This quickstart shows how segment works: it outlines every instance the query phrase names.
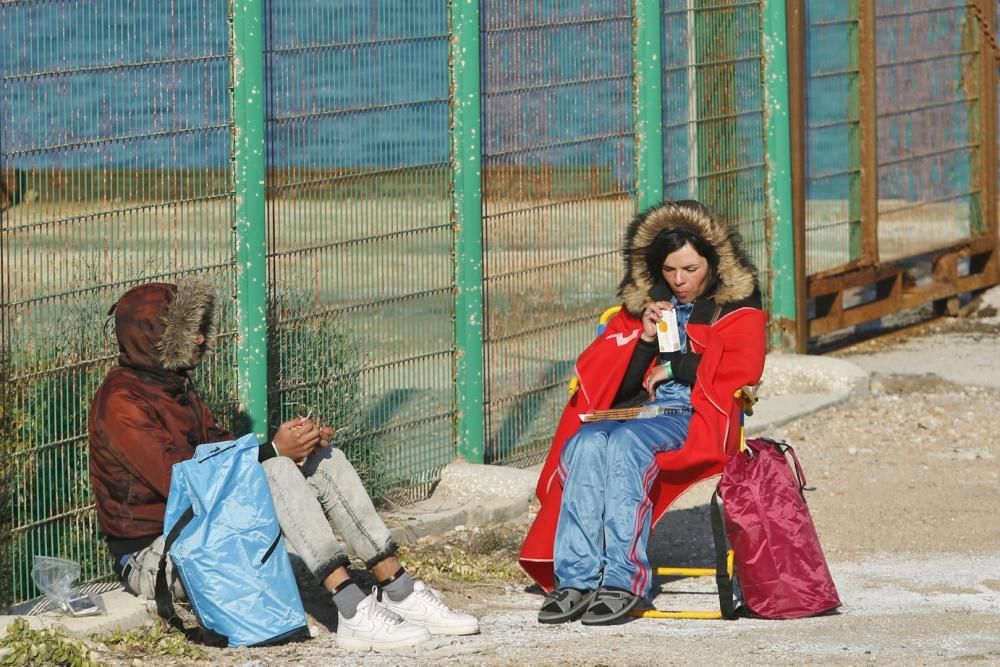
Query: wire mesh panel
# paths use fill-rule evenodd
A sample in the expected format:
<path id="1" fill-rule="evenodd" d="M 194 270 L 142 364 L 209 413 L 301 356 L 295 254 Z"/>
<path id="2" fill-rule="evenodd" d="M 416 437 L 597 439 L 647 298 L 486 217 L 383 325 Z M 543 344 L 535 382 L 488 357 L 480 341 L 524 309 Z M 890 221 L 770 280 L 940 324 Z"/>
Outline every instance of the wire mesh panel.
<path id="1" fill-rule="evenodd" d="M 740 229 L 751 257 L 761 272 L 761 285 L 766 287 L 768 270 L 765 150 L 764 138 L 761 30 L 761 10 L 759 1 L 731 0 L 664 0 L 662 21 L 663 55 L 664 195 L 671 199 L 697 198 Z"/>
<path id="2" fill-rule="evenodd" d="M 271 398 L 272 428 L 282 419 L 308 414 L 339 429 L 337 444 L 351 457 L 376 497 L 391 489 L 394 496 L 419 494 L 455 456 L 452 428 L 453 278 L 449 188 L 448 9 L 446 1 L 402 0 L 331 2 L 324 0 L 270 0 L 266 5 L 267 126 L 269 271 L 272 290 Z"/>
<path id="3" fill-rule="evenodd" d="M 883 261 L 915 255 L 970 236 L 971 230 L 981 226 L 979 191 L 975 186 L 981 141 L 975 117 L 979 91 L 979 32 L 966 1 L 952 0 L 878 0 L 877 5 L 879 215 L 878 236 L 880 257 Z"/>
<path id="4" fill-rule="evenodd" d="M 831 3 L 820 0 L 806 0 L 805 11 L 807 26 L 805 75 L 806 79 L 806 272 L 812 274 L 846 264 L 852 260 L 851 235 L 860 223 L 860 134 L 859 121 L 860 93 L 858 51 L 858 2 Z"/>
<path id="5" fill-rule="evenodd" d="M 184 273 L 199 272 L 227 287 L 231 268 L 229 157 L 228 47 L 225 3 L 191 0 L 110 5 L 96 0 L 36 1 L 0 2 L 0 173 L 4 183 L 0 224 L 0 329 L 2 333 L 3 523 L 0 603 L 25 599 L 37 594 L 29 578 L 33 555 L 63 556 L 81 563 L 84 581 L 110 573 L 110 560 L 97 536 L 87 466 L 86 418 L 90 400 L 114 356 L 114 347 L 104 327 L 107 310 L 130 285 L 141 280 L 172 281 Z M 224 410 L 234 402 L 234 380 L 226 346 L 206 371 L 213 383 L 203 388 L 214 405 Z"/>
<path id="6" fill-rule="evenodd" d="M 483 123 L 486 369 L 486 460 L 491 461 L 531 460 L 544 455 L 566 396 L 565 389 L 576 355 L 594 335 L 597 314 L 616 301 L 615 288 L 621 274 L 618 254 L 625 225 L 633 213 L 632 3 L 626 0 L 598 2 L 554 0 L 526 3 L 509 0 L 487 0 L 482 3 Z"/>

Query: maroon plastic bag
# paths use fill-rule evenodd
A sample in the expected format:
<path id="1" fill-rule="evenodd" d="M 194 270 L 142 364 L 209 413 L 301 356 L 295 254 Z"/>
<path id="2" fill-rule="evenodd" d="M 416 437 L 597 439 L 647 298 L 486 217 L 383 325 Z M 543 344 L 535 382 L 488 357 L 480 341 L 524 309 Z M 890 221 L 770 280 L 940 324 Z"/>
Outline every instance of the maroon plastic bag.
<path id="1" fill-rule="evenodd" d="M 726 536 L 734 552 L 735 569 L 745 611 L 756 617 L 772 619 L 800 618 L 832 611 L 841 604 L 802 491 L 806 483 L 800 464 L 791 446 L 766 438 L 746 440 L 746 449 L 734 455 L 726 465 L 717 492 L 723 503 Z M 735 617 L 730 596 L 728 615 Z M 723 614 L 727 612 L 727 601 L 722 598 Z M 720 599 L 725 594 L 720 585 Z M 793 468 L 786 454 L 790 454 Z"/>

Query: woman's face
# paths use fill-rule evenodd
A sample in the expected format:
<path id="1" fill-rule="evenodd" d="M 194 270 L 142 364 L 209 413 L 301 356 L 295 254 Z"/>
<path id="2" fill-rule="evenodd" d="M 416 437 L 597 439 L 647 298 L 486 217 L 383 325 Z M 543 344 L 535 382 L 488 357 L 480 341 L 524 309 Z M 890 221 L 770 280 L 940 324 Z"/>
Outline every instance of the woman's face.
<path id="1" fill-rule="evenodd" d="M 662 268 L 662 275 L 679 302 L 683 304 L 690 303 L 703 294 L 707 286 L 709 277 L 709 264 L 707 259 L 699 254 L 689 242 L 682 247 L 666 256 Z"/>

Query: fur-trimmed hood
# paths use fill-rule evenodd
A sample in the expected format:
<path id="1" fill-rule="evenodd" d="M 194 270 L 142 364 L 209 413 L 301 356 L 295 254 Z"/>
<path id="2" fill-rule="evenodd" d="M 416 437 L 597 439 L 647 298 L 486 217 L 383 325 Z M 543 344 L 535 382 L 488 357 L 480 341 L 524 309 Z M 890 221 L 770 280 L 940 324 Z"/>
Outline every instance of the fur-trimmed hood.
<path id="1" fill-rule="evenodd" d="M 124 366 L 146 370 L 182 372 L 192 369 L 198 362 L 195 357 L 197 335 L 202 332 L 206 338 L 206 353 L 212 348 L 215 338 L 215 290 L 206 282 L 192 280 L 175 285 L 164 283 L 149 283 L 132 288 L 119 299 L 109 312 L 115 319 L 115 331 L 119 347 L 119 363 Z"/>
<path id="2" fill-rule="evenodd" d="M 669 298 L 671 292 L 662 277 L 650 275 L 645 259 L 645 253 L 660 231 L 672 228 L 680 229 L 700 236 L 713 246 L 719 257 L 718 282 L 714 293 L 704 295 L 714 297 L 717 304 L 724 305 L 748 298 L 757 288 L 757 270 L 745 253 L 739 233 L 734 226 L 728 225 L 714 216 L 709 209 L 696 201 L 689 200 L 659 204 L 637 215 L 627 228 L 623 247 L 624 275 L 617 292 L 627 310 L 638 317 L 647 304 L 658 298 Z"/>

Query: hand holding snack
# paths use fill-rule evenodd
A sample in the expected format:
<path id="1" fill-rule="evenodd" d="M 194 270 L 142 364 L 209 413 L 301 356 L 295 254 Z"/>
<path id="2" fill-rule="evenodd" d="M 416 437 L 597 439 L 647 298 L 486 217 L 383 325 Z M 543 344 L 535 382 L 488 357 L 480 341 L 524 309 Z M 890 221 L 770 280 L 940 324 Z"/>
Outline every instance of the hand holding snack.
<path id="1" fill-rule="evenodd" d="M 273 441 L 277 453 L 282 456 L 286 456 L 298 462 L 302 461 L 313 452 L 315 448 L 321 444 L 321 430 L 307 416 L 286 421 L 280 425 Z"/>

